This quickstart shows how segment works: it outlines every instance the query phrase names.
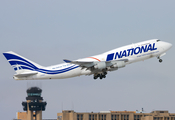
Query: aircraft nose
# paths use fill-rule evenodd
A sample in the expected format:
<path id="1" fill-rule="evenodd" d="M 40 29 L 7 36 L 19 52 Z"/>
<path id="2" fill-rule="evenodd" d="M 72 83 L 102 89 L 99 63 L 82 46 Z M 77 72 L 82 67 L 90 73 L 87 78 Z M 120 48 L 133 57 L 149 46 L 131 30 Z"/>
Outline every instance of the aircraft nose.
<path id="1" fill-rule="evenodd" d="M 172 44 L 167 42 L 165 42 L 164 45 L 164 49 L 169 50 L 172 46 Z"/>

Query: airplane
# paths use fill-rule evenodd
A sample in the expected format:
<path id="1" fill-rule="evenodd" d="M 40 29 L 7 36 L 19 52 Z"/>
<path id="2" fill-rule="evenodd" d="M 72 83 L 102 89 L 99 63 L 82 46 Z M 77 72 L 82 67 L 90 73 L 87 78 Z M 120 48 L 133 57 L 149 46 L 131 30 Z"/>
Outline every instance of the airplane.
<path id="1" fill-rule="evenodd" d="M 158 39 L 153 39 L 145 41 L 129 45 L 114 49 L 110 51 L 97 55 L 81 59 L 76 60 L 72 60 L 64 59 L 65 63 L 47 67 L 44 67 L 34 62 L 15 53 L 11 51 L 7 52 L 4 52 L 3 54 L 14 69 L 16 73 L 13 77 L 16 80 L 29 80 L 50 79 L 61 79 L 74 77 L 82 75 L 93 75 L 94 80 L 95 79 L 99 78 L 101 79 L 106 78 L 107 73 L 110 71 L 114 71 L 124 67 L 129 64 L 134 63 L 139 61 L 143 61 L 150 58 L 157 57 L 160 63 L 164 60 L 160 58 L 165 55 L 168 50 L 172 47 L 172 44 L 167 42 L 162 41 Z"/>

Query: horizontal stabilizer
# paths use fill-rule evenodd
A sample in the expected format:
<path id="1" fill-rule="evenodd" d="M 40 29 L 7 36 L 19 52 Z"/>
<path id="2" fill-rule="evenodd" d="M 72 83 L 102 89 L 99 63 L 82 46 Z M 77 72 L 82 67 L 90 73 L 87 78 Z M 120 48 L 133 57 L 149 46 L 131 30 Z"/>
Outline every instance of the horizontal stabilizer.
<path id="1" fill-rule="evenodd" d="M 13 75 L 16 77 L 25 77 L 37 74 L 39 72 L 33 71 L 29 72 L 25 72 L 18 74 Z"/>

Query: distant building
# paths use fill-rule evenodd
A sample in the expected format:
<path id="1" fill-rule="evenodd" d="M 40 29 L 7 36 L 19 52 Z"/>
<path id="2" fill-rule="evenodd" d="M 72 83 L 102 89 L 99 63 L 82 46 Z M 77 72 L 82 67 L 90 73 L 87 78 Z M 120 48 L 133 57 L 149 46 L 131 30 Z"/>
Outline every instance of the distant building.
<path id="1" fill-rule="evenodd" d="M 18 119 L 12 119 L 15 120 L 27 120 L 27 113 L 25 112 L 17 112 L 16 117 Z M 58 120 L 56 119 L 41 119 L 44 120 Z M 33 120 L 35 120 L 35 117 L 33 117 Z M 34 114 L 35 116 L 35 111 Z"/>
<path id="2" fill-rule="evenodd" d="M 79 113 L 75 112 L 72 110 L 63 110 L 62 113 L 57 113 L 57 120 L 175 120 L 175 113 L 170 113 L 167 111 L 154 111 L 150 113 L 144 113 L 142 110 L 141 112 L 135 111 L 102 111 L 98 113 L 92 113 L 94 112 L 88 113 Z"/>
<path id="3" fill-rule="evenodd" d="M 17 119 L 12 119 L 15 120 L 27 120 L 27 113 L 25 112 L 17 112 Z M 44 120 L 58 120 L 56 119 L 41 119 Z M 33 120 L 35 120 L 35 117 L 33 117 Z M 35 116 L 35 111 L 34 114 Z"/>

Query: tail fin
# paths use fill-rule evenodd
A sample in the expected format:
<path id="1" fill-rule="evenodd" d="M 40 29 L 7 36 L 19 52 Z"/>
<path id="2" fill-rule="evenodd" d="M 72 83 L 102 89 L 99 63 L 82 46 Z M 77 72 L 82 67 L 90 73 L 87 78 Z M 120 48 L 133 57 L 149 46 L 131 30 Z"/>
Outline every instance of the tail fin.
<path id="1" fill-rule="evenodd" d="M 40 65 L 21 56 L 11 51 L 7 52 L 3 53 L 3 54 L 14 69 L 17 74 L 19 74 L 25 72 L 29 72 L 34 71 L 39 68 L 40 68 L 44 67 Z"/>

